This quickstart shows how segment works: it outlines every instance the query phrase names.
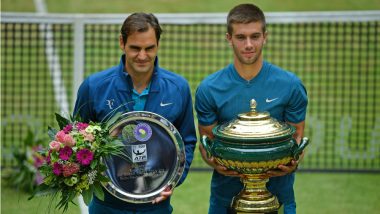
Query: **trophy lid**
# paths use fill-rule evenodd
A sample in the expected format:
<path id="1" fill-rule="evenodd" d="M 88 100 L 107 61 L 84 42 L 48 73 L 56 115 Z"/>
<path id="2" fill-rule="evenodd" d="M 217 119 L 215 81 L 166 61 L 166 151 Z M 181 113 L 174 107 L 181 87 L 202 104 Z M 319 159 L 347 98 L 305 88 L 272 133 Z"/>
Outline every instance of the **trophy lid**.
<path id="1" fill-rule="evenodd" d="M 269 111 L 260 112 L 256 111 L 257 103 L 253 98 L 250 103 L 251 108 L 250 112 L 243 113 L 238 115 L 237 118 L 228 123 L 222 125 L 217 127 L 215 135 L 216 133 L 217 137 L 219 132 L 224 138 L 233 139 L 256 139 L 261 140 L 277 138 L 289 137 L 294 133 L 295 129 L 290 125 L 286 123 L 277 121 L 276 119 L 270 117 Z"/>

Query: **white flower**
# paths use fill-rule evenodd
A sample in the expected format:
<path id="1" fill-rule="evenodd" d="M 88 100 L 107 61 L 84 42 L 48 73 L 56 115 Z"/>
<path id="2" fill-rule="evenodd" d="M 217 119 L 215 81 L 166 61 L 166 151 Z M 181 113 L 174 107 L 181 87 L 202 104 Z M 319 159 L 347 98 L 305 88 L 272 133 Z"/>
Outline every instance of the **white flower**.
<path id="1" fill-rule="evenodd" d="M 90 125 L 84 130 L 88 133 L 92 133 L 96 130 L 97 131 L 101 131 L 101 127 L 97 125 Z"/>
<path id="2" fill-rule="evenodd" d="M 97 173 L 97 170 L 93 170 L 89 172 L 88 175 L 88 182 L 90 185 L 94 183 Z"/>

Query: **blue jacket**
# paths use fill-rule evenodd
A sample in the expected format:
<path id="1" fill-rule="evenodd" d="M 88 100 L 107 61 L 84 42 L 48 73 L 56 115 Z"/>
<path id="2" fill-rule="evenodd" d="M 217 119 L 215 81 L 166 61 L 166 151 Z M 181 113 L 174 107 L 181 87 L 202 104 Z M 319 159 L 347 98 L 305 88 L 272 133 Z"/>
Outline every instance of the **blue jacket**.
<path id="1" fill-rule="evenodd" d="M 145 106 L 144 110 L 156 113 L 169 120 L 177 129 L 182 137 L 185 145 L 186 161 L 184 173 L 179 182 L 178 185 L 182 183 L 187 175 L 193 158 L 193 154 L 196 142 L 196 133 L 195 129 L 191 94 L 189 86 L 187 82 L 183 77 L 159 67 L 157 57 L 152 77 L 149 94 Z M 120 64 L 103 71 L 94 74 L 85 79 L 79 88 L 74 110 L 74 114 L 79 113 L 81 117 L 84 121 L 101 121 L 109 116 L 111 111 L 126 112 L 133 110 L 132 94 L 133 86 L 131 78 L 124 70 L 125 55 L 121 57 Z M 127 205 L 128 203 L 120 201 L 116 204 L 120 210 L 122 204 L 126 208 L 140 206 L 141 204 L 137 205 L 133 204 Z M 146 204 L 148 207 L 153 205 Z M 107 195 L 105 199 L 107 203 Z"/>

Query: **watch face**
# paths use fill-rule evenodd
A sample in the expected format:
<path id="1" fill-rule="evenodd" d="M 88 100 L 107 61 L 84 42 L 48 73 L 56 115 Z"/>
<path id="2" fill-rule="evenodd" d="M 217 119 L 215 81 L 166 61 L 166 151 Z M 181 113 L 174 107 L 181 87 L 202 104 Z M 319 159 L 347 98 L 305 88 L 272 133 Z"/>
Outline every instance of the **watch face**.
<path id="1" fill-rule="evenodd" d="M 123 114 L 115 123 L 111 125 L 110 132 L 114 136 L 121 140 L 125 146 L 123 151 L 124 157 L 112 156 L 103 160 L 107 167 L 105 174 L 111 181 L 102 184 L 107 191 L 116 197 L 122 200 L 133 203 L 146 203 L 150 202 L 155 198 L 168 186 L 174 187 L 181 177 L 184 170 L 185 160 L 185 155 L 184 144 L 180 135 L 176 128 L 166 119 L 161 116 L 151 112 L 143 111 L 136 111 Z"/>

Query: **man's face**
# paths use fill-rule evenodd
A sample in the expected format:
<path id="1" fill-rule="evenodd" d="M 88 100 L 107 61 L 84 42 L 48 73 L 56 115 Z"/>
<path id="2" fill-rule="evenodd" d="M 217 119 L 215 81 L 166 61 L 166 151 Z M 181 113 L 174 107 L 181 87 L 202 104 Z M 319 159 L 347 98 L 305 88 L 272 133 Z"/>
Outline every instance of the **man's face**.
<path id="1" fill-rule="evenodd" d="M 262 28 L 262 24 L 259 22 L 250 22 L 252 23 L 243 24 L 237 23 L 232 25 L 233 30 L 232 35 L 227 33 L 226 37 L 228 41 L 233 49 L 235 57 L 241 64 L 246 65 L 250 65 L 256 63 L 259 58 L 261 57 L 263 45 L 265 44 L 267 34 L 263 32 Z"/>
<path id="2" fill-rule="evenodd" d="M 125 53 L 125 67 L 129 74 L 133 74 L 138 75 L 143 74 L 147 74 L 153 71 L 155 58 L 157 54 L 158 49 L 158 45 L 154 29 L 150 27 L 148 31 L 144 32 L 135 32 L 128 37 L 126 43 L 124 43 L 122 38 L 120 35 L 120 47 Z"/>

